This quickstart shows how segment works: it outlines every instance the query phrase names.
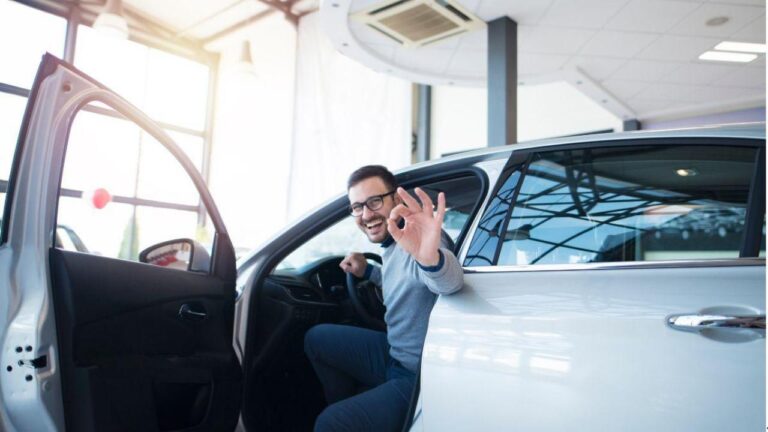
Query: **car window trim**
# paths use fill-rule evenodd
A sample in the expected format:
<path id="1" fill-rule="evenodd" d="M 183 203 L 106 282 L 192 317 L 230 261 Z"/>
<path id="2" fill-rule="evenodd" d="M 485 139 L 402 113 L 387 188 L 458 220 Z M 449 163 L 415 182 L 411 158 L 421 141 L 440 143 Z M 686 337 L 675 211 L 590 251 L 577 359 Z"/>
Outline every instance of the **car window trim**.
<path id="1" fill-rule="evenodd" d="M 741 242 L 740 257 L 745 258 L 759 256 L 766 205 L 765 199 L 766 163 L 765 148 L 763 147 L 758 149 L 756 157 L 755 169 L 750 186 L 748 201 L 745 227 Z"/>
<path id="2" fill-rule="evenodd" d="M 538 272 L 545 271 L 579 271 L 602 270 L 614 270 L 662 268 L 687 268 L 720 267 L 765 266 L 766 262 L 765 258 L 748 257 L 750 258 L 742 258 L 707 260 L 642 261 L 610 262 L 596 263 L 562 264 L 520 265 L 488 266 L 468 266 L 463 268 L 465 274 L 482 273 Z"/>

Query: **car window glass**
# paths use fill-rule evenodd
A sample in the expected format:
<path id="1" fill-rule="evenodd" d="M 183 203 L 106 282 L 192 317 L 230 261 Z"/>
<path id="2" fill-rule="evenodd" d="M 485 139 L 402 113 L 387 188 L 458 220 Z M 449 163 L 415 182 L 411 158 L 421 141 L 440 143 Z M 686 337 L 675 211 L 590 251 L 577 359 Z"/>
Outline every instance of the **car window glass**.
<path id="1" fill-rule="evenodd" d="M 555 151 L 535 154 L 524 178 L 507 226 L 498 260 L 499 265 L 565 264 L 571 263 L 738 258 L 743 233 L 751 176 L 754 171 L 756 150 L 748 147 L 696 146 L 634 146 L 628 147 Z"/>
<path id="2" fill-rule="evenodd" d="M 108 113 L 101 107 L 89 112 L 88 107 L 78 113 L 71 127 L 63 171 L 57 219 L 59 238 L 64 229 L 78 251 L 116 258 L 137 261 L 139 252 L 152 245 L 178 238 L 186 238 L 198 241 L 210 251 L 213 235 L 204 224 L 208 219 L 195 186 L 183 167 L 159 141 L 133 123 L 122 118 L 114 112 Z M 179 146 L 198 166 L 202 156 L 202 144 L 180 141 Z M 60 241 L 65 250 L 69 242 Z"/>
<path id="3" fill-rule="evenodd" d="M 284 270 L 298 268 L 315 261 L 332 256 L 344 256 L 352 252 L 371 252 L 379 255 L 382 251 L 378 244 L 371 243 L 359 229 L 353 217 L 346 217 L 302 245 L 289 255 L 277 266 L 276 270 Z M 444 191 L 446 198 L 446 211 L 443 228 L 455 244 L 469 222 L 471 213 L 482 193 L 482 184 L 477 177 L 471 175 L 428 184 L 421 187 L 436 204 L 438 194 Z"/>
<path id="4" fill-rule="evenodd" d="M 498 247 L 499 237 L 498 233 L 502 230 L 502 225 L 512 202 L 521 174 L 519 165 L 505 169 L 505 174 L 500 178 L 505 178 L 502 184 L 492 197 L 483 216 L 479 222 L 465 259 L 463 266 L 488 266 L 494 264 L 495 254 Z"/>

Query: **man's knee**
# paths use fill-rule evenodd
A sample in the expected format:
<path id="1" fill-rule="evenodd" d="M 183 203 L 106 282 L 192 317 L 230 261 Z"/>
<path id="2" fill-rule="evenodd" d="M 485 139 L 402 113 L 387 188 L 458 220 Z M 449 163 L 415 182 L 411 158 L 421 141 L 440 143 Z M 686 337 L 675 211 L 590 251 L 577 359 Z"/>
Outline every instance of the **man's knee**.
<path id="1" fill-rule="evenodd" d="M 314 432 L 332 432 L 349 430 L 344 421 L 344 416 L 340 415 L 340 411 L 336 405 L 329 405 L 318 417 L 315 423 Z"/>
<path id="2" fill-rule="evenodd" d="M 335 329 L 336 325 L 330 324 L 318 324 L 309 329 L 305 335 L 304 340 L 304 350 L 308 357 L 312 358 L 316 358 L 319 349 L 328 345 L 328 338 L 336 331 Z"/>

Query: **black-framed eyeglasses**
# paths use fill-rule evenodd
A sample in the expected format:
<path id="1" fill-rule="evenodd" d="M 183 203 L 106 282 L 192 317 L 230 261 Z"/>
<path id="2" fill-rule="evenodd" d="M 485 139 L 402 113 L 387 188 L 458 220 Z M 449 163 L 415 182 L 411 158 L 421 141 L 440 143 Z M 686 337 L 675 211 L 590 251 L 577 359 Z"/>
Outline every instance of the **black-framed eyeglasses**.
<path id="1" fill-rule="evenodd" d="M 368 198 L 365 202 L 361 203 L 354 203 L 349 205 L 348 210 L 351 216 L 357 217 L 362 215 L 365 207 L 372 211 L 380 209 L 383 205 L 384 198 L 395 193 L 395 190 L 379 195 L 372 196 Z"/>

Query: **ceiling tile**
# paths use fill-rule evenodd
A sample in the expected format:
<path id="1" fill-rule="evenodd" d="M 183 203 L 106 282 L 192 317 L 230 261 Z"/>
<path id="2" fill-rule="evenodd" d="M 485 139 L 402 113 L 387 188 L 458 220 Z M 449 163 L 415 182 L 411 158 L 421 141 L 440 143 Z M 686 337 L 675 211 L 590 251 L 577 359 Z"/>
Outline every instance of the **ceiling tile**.
<path id="1" fill-rule="evenodd" d="M 632 99 L 626 104 L 639 116 L 637 117 L 642 118 L 644 114 L 652 112 L 659 111 L 667 109 L 671 107 L 675 104 L 675 101 L 663 100 Z"/>
<path id="2" fill-rule="evenodd" d="M 484 77 L 487 71 L 487 55 L 485 51 L 471 50 L 464 50 L 461 55 L 457 55 L 453 57 L 449 64 L 449 70 L 451 74 L 475 76 Z"/>
<path id="3" fill-rule="evenodd" d="M 761 16 L 766 11 L 764 7 L 730 5 L 716 4 L 705 4 L 697 9 L 682 21 L 673 27 L 669 32 L 671 34 L 712 37 L 726 37 L 731 35 L 743 28 L 757 17 Z M 723 24 L 718 26 L 706 26 L 707 20 L 716 17 L 726 17 L 730 20 Z"/>
<path id="4" fill-rule="evenodd" d="M 649 86 L 649 83 L 635 81 L 615 80 L 612 79 L 606 80 L 599 84 L 610 93 L 622 101 L 625 101 L 630 99 Z"/>
<path id="5" fill-rule="evenodd" d="M 650 85 L 638 93 L 635 98 L 641 99 L 662 100 L 692 102 L 696 102 L 697 98 L 695 94 L 695 86 L 656 83 Z"/>
<path id="6" fill-rule="evenodd" d="M 714 47 L 721 39 L 698 37 L 682 36 L 664 35 L 655 41 L 638 54 L 636 58 L 659 60 L 690 61 L 695 61 L 704 52 Z"/>
<path id="7" fill-rule="evenodd" d="M 764 7 L 766 3 L 765 0 L 711 0 L 712 3 L 738 4 L 747 5 L 760 6 Z"/>
<path id="8" fill-rule="evenodd" d="M 623 7 L 627 4 L 628 0 L 581 0 L 577 1 L 569 0 L 555 0 L 539 23 L 541 25 L 570 27 L 592 29 L 600 29 Z"/>
<path id="9" fill-rule="evenodd" d="M 634 56 L 654 41 L 658 36 L 651 34 L 608 31 L 603 30 L 599 32 L 580 49 L 581 54 L 622 58 L 630 58 Z"/>
<path id="10" fill-rule="evenodd" d="M 563 28 L 562 27 L 526 26 L 518 26 L 518 32 L 519 36 L 518 45 L 518 51 L 525 52 L 551 54 L 572 54 L 578 51 L 596 32 L 592 30 Z"/>
<path id="11" fill-rule="evenodd" d="M 712 82 L 714 85 L 725 86 L 750 87 L 761 88 L 765 88 L 766 78 L 766 72 L 764 68 L 757 68 L 745 67 L 736 67 L 736 70 Z"/>
<path id="12" fill-rule="evenodd" d="M 484 50 L 488 49 L 487 48 L 487 28 L 481 28 L 459 36 L 459 44 L 461 48 Z"/>
<path id="13" fill-rule="evenodd" d="M 589 77 L 595 80 L 601 80 L 609 76 L 628 61 L 624 59 L 620 59 L 604 57 L 586 56 L 574 56 L 564 67 L 574 67 L 579 69 Z"/>
<path id="14" fill-rule="evenodd" d="M 352 14 L 358 12 L 367 8 L 372 7 L 378 4 L 382 4 L 385 0 L 352 0 L 350 4 L 349 12 Z"/>
<path id="15" fill-rule="evenodd" d="M 681 67 L 683 63 L 675 62 L 647 61 L 645 60 L 630 60 L 610 76 L 611 79 L 628 80 L 642 81 L 649 82 L 653 82 Z"/>
<path id="16" fill-rule="evenodd" d="M 520 25 L 528 25 L 537 24 L 548 8 L 552 1 L 550 0 L 517 0 L 513 1 L 503 0 L 482 0 L 476 12 L 478 17 L 487 22 L 503 16 L 508 16 L 514 20 Z"/>
<path id="17" fill-rule="evenodd" d="M 764 14 L 755 19 L 749 24 L 731 36 L 731 39 L 738 41 L 745 42 L 766 43 L 766 20 Z"/>
<path id="18" fill-rule="evenodd" d="M 451 60 L 455 50 L 438 50 L 440 49 L 421 50 L 400 49 L 396 50 L 394 63 L 407 69 L 431 73 L 437 73 L 442 74 Z"/>
<path id="19" fill-rule="evenodd" d="M 638 31 L 660 33 L 666 32 L 700 6 L 696 3 L 677 1 L 643 0 L 632 0 L 617 15 L 616 14 L 604 28 L 626 31 Z"/>
<path id="20" fill-rule="evenodd" d="M 754 89 L 735 87 L 726 87 L 707 86 L 703 87 L 697 87 L 693 95 L 697 102 L 722 102 L 732 100 L 751 98 L 760 98 L 765 99 L 765 91 L 761 89 Z"/>
<path id="21" fill-rule="evenodd" d="M 739 66 L 731 65 L 696 63 L 690 63 L 682 66 L 658 78 L 658 82 L 664 83 L 681 84 L 709 84 L 718 79 L 739 69 Z"/>
<path id="22" fill-rule="evenodd" d="M 566 55 L 532 54 L 534 53 L 519 53 L 518 58 L 518 75 L 528 75 L 543 74 L 555 72 L 560 69 L 568 61 L 570 57 Z"/>
<path id="23" fill-rule="evenodd" d="M 396 52 L 396 48 L 391 46 L 385 45 L 371 44 L 366 45 L 366 49 L 372 51 L 379 56 L 379 57 L 388 61 L 392 61 Z M 343 52 L 343 49 L 340 51 Z"/>

